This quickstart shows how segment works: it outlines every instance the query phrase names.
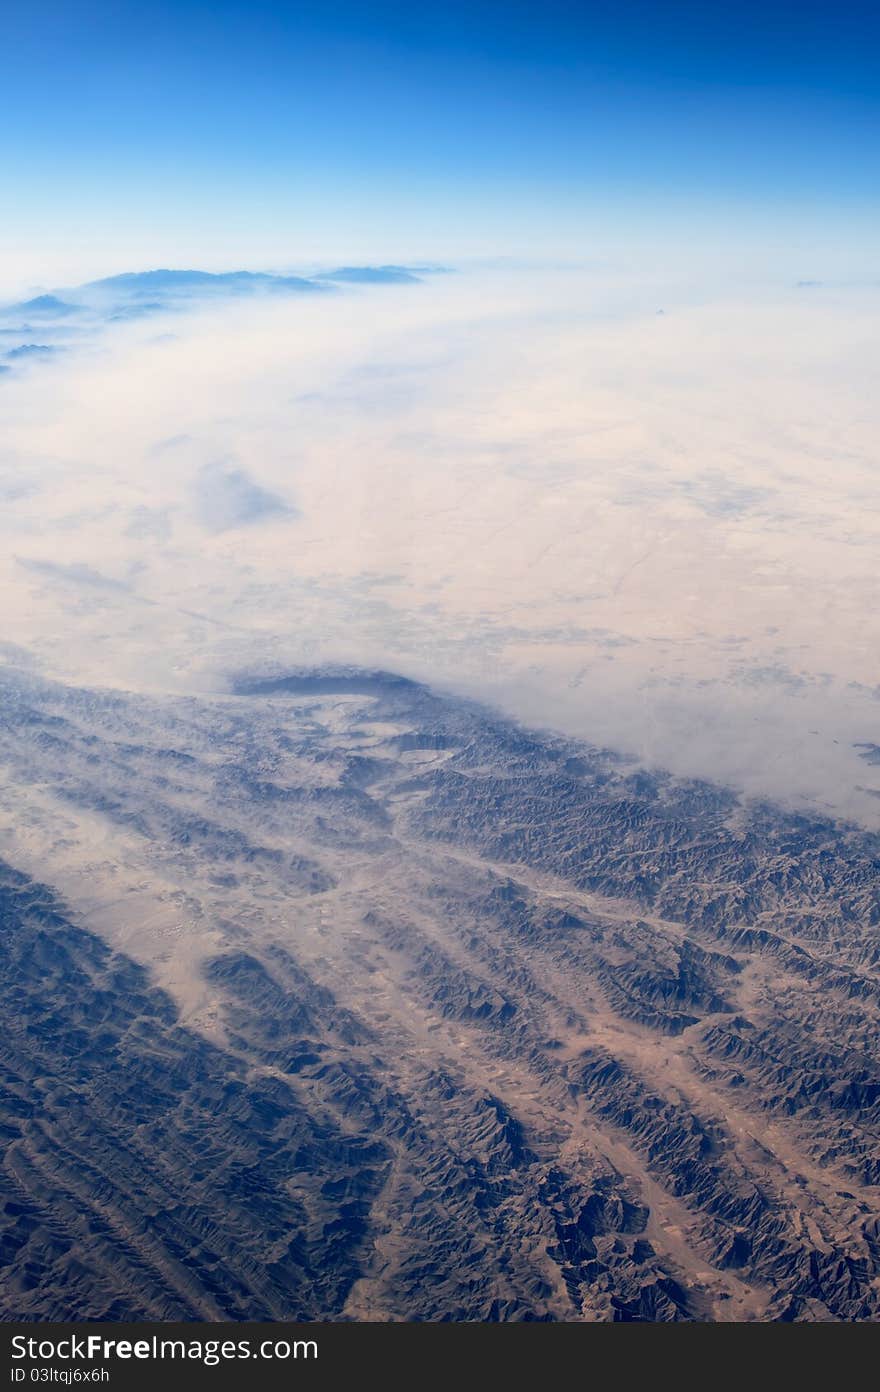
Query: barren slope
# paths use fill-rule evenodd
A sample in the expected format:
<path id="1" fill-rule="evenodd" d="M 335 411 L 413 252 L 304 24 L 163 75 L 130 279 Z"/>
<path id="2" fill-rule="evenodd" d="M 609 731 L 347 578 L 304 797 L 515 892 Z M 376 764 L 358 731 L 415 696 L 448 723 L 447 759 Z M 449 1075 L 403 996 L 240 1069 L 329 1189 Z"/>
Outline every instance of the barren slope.
<path id="1" fill-rule="evenodd" d="M 5 1318 L 876 1319 L 880 1302 L 879 842 L 845 827 L 743 805 L 719 788 L 633 771 L 609 754 L 541 736 L 387 674 L 337 670 L 245 683 L 227 697 L 157 700 L 54 686 L 9 671 L 2 684 L 3 813 L 0 927 L 4 941 L 2 1065 L 2 1311 Z"/>

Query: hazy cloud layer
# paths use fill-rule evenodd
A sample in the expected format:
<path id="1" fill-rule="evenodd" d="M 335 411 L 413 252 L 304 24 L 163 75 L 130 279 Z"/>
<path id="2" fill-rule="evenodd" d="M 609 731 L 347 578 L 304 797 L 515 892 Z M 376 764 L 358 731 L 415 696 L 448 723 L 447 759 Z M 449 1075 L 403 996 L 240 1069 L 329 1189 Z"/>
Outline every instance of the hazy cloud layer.
<path id="1" fill-rule="evenodd" d="M 632 751 L 642 758 L 880 824 L 880 772 L 861 755 L 880 730 L 880 539 L 877 290 L 827 287 L 808 295 L 790 283 L 760 290 L 686 289 L 679 282 L 538 270 L 482 272 L 312 296 L 257 297 L 109 325 L 39 369 L 15 369 L 0 380 L 6 428 L 1 463 L 4 607 L 0 639 L 31 655 L 51 675 L 146 689 L 218 689 L 236 668 L 326 658 L 369 660 L 499 701 L 515 712 Z"/>

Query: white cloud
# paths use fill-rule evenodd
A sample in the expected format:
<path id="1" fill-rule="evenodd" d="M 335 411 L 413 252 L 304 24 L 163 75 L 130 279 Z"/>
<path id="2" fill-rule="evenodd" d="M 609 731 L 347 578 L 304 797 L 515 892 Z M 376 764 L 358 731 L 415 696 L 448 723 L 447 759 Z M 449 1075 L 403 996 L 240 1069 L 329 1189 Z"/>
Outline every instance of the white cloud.
<path id="1" fill-rule="evenodd" d="M 626 748 L 650 760 L 880 823 L 871 772 L 852 744 L 876 737 L 879 635 L 877 454 L 878 448 L 876 290 L 704 294 L 656 279 L 609 283 L 596 272 L 464 273 L 421 285 L 358 290 L 324 298 L 228 305 L 164 321 L 115 326 L 44 371 L 1 380 L 7 452 L 1 461 L 4 612 L 0 638 L 34 653 L 54 676 L 99 683 L 189 690 L 213 684 L 241 664 L 337 658 L 370 660 L 500 701 L 519 714 Z M 105 585 L 75 582 L 93 571 Z"/>

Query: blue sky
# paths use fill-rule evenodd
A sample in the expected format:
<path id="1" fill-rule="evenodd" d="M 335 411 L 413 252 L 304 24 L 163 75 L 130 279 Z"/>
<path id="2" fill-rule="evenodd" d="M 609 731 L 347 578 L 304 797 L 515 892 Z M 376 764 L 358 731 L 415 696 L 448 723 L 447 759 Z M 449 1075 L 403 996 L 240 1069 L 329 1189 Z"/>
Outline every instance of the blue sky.
<path id="1" fill-rule="evenodd" d="M 878 199 L 880 109 L 877 70 L 880 12 L 875 4 L 693 4 L 625 0 L 617 5 L 451 2 L 439 7 L 378 3 L 140 3 L 64 0 L 0 0 L 4 30 L 2 235 L 8 268 L 20 264 L 37 281 L 39 265 L 121 269 L 135 259 L 286 262 L 348 254 L 400 256 L 582 254 L 620 238 L 706 239 L 742 226 L 745 237 L 824 248 L 836 239 L 867 269 Z"/>

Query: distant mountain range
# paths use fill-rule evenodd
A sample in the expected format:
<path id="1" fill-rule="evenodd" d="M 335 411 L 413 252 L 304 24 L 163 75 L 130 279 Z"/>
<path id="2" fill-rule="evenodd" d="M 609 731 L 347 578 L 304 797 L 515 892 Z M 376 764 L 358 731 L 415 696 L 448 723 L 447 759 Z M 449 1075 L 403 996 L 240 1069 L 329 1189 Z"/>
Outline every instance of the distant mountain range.
<path id="1" fill-rule="evenodd" d="M 344 266 L 303 276 L 236 270 L 226 272 L 165 268 L 128 272 L 100 278 L 68 290 L 41 293 L 26 300 L 0 306 L 0 335 L 15 344 L 3 356 L 16 364 L 46 359 L 62 349 L 55 343 L 34 342 L 35 338 L 63 339 L 93 331 L 102 325 L 142 318 L 228 297 L 239 298 L 296 294 L 332 293 L 338 285 L 371 285 L 418 284 L 424 275 L 446 271 L 446 267 L 384 265 L 376 266 Z M 0 374 L 10 374 L 11 366 L 0 365 Z"/>
<path id="2" fill-rule="evenodd" d="M 52 294 L 42 294 L 25 301 L 9 306 L 6 312 L 24 313 L 30 315 L 57 317 L 67 316 L 78 312 L 78 306 L 71 304 Z"/>
<path id="3" fill-rule="evenodd" d="M 27 357 L 44 357 L 50 355 L 57 350 L 51 346 L 42 344 L 27 343 L 20 345 L 6 353 L 6 357 L 12 359 L 19 359 Z"/>
<path id="4" fill-rule="evenodd" d="M 104 312 L 112 296 L 113 318 L 125 318 L 146 310 L 145 298 L 150 297 L 150 311 L 158 311 L 174 304 L 207 296 L 305 293 L 328 292 L 336 284 L 417 284 L 425 274 L 437 273 L 444 267 L 381 265 L 377 266 L 343 266 L 307 277 L 240 270 L 216 273 L 195 269 L 162 268 L 124 273 L 97 279 L 62 293 L 47 293 L 0 308 L 0 316 L 38 317 L 43 321 L 62 318 L 91 310 Z"/>
<path id="5" fill-rule="evenodd" d="M 154 294 L 158 291 L 173 292 L 214 291 L 253 292 L 261 289 L 307 291 L 315 291 L 323 288 L 314 281 L 302 277 L 243 271 L 216 273 L 194 270 L 157 269 L 143 272 L 129 272 L 89 282 L 82 289 L 139 294 L 145 292 Z"/>
<path id="6" fill-rule="evenodd" d="M 339 282 L 376 284 L 381 283 L 389 284 L 410 283 L 417 283 L 421 277 L 410 268 L 392 265 L 375 267 L 342 267 L 330 272 L 324 273 L 317 277 L 320 280 Z"/>

